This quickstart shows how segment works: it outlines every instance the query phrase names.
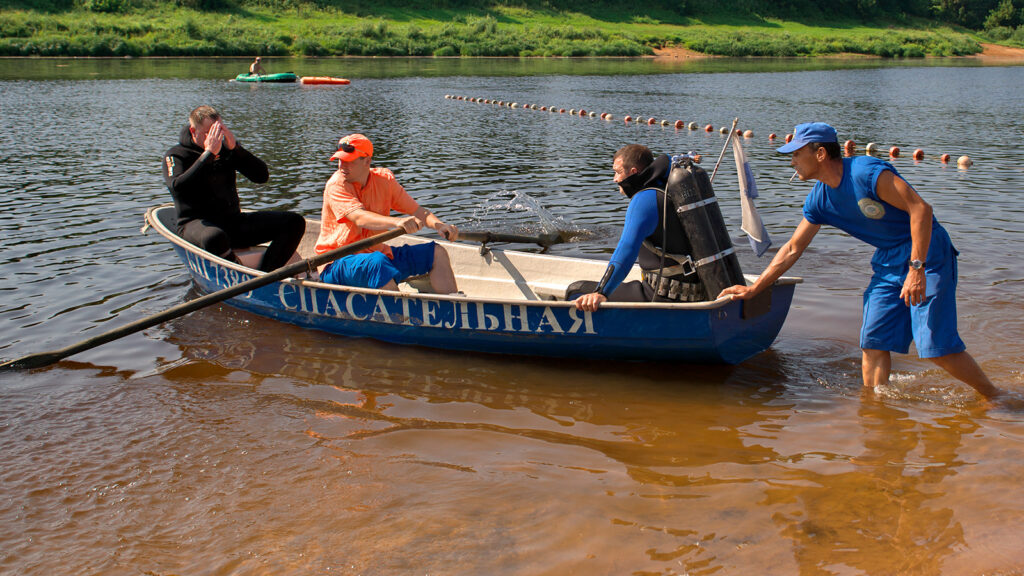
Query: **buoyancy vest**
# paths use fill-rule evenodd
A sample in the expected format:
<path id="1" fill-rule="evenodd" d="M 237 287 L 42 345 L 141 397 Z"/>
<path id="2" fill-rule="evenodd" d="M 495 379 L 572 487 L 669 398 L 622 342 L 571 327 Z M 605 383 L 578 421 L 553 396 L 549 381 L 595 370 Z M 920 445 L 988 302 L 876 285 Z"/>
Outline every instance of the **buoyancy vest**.
<path id="1" fill-rule="evenodd" d="M 657 216 L 657 227 L 644 241 L 638 255 L 637 262 L 641 268 L 643 281 L 659 296 L 670 300 L 685 301 L 704 301 L 709 299 L 692 263 L 690 242 L 681 222 L 676 216 L 676 204 L 671 195 L 666 193 L 666 186 L 673 163 L 668 155 L 660 155 L 644 170 L 620 182 L 623 192 L 631 199 L 637 193 L 644 190 L 654 190 L 656 194 Z"/>

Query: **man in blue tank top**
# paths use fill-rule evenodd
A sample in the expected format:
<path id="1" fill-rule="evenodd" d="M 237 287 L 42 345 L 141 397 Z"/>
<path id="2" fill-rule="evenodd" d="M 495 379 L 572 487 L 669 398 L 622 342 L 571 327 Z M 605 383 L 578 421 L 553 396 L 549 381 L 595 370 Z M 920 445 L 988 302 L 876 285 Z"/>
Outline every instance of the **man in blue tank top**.
<path id="1" fill-rule="evenodd" d="M 832 225 L 877 248 L 872 260 L 873 276 L 865 292 L 860 346 L 862 350 L 862 373 L 865 386 L 878 387 L 888 382 L 891 370 L 891 352 L 907 353 L 912 339 L 921 358 L 927 358 L 989 399 L 1001 394 L 968 352 L 957 331 L 955 292 L 957 280 L 957 252 L 944 228 L 933 218 L 932 209 L 888 162 L 869 156 L 841 158 L 836 130 L 823 122 L 796 125 L 793 141 L 777 149 L 781 153 L 792 153 L 792 164 L 801 180 L 818 180 L 803 206 L 803 219 L 793 234 L 753 285 L 727 287 L 719 297 L 731 294 L 741 299 L 749 299 L 774 284 L 799 258 L 823 224 Z"/>

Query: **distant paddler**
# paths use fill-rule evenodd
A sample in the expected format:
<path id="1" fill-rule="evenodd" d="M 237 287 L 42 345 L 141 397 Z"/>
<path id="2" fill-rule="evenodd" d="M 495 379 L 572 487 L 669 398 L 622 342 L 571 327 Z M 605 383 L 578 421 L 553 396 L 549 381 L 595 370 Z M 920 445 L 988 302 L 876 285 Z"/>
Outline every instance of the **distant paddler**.
<path id="1" fill-rule="evenodd" d="M 913 339 L 920 357 L 930 360 L 989 399 L 1004 393 L 993 384 L 968 352 L 957 331 L 955 292 L 957 277 L 957 253 L 946 231 L 933 216 L 932 208 L 899 174 L 889 162 L 870 156 L 842 158 L 835 128 L 816 121 L 796 126 L 793 140 L 777 150 L 792 155 L 791 163 L 801 180 L 818 180 L 803 206 L 804 217 L 795 232 L 752 286 L 735 285 L 720 292 L 742 299 L 751 298 L 769 287 L 798 260 L 823 224 L 829 224 L 877 248 L 872 259 L 873 276 L 865 292 L 861 338 L 863 383 L 876 389 L 888 383 L 891 371 L 891 352 L 906 354 Z"/>
<path id="2" fill-rule="evenodd" d="M 249 72 L 250 75 L 266 75 L 267 73 L 266 69 L 262 66 L 261 61 L 261 57 L 257 56 L 252 64 L 250 65 Z"/>

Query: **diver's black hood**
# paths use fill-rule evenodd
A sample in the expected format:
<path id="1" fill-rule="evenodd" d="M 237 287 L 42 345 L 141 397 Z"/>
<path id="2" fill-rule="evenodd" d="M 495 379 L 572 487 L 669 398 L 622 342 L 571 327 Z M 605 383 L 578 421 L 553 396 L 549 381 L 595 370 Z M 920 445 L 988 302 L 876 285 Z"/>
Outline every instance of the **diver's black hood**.
<path id="1" fill-rule="evenodd" d="M 662 154 L 654 159 L 654 161 L 645 169 L 625 179 L 618 184 L 620 186 L 628 198 L 632 198 L 639 191 L 650 188 L 664 189 L 671 162 L 669 155 Z"/>

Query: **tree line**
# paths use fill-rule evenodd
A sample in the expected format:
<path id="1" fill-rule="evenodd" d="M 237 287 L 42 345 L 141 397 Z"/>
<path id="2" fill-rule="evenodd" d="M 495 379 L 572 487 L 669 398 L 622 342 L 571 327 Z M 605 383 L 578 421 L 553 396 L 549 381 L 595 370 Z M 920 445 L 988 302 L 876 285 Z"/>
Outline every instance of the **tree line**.
<path id="1" fill-rule="evenodd" d="M 648 0 L 639 8 L 633 7 L 634 16 L 642 17 L 648 12 L 685 18 L 702 18 L 730 15 L 812 21 L 820 24 L 835 18 L 875 21 L 886 19 L 923 18 L 964 27 L 973 30 L 988 30 L 1001 27 L 1012 29 L 1024 25 L 1024 0 Z M 397 7 L 414 10 L 473 10 L 484 12 L 495 6 L 521 7 L 533 10 L 572 11 L 597 15 L 601 13 L 622 13 L 622 2 L 572 0 L 264 0 L 5 0 L 11 8 L 47 11 L 60 11 L 82 8 L 90 11 L 116 13 L 168 4 L 199 10 L 228 11 L 249 5 L 270 8 L 294 9 L 303 6 L 314 8 L 332 8 L 365 16 L 375 16 L 380 9 Z"/>

